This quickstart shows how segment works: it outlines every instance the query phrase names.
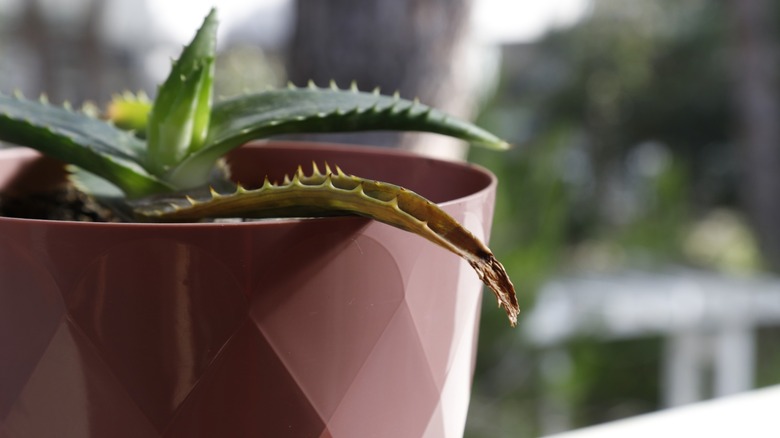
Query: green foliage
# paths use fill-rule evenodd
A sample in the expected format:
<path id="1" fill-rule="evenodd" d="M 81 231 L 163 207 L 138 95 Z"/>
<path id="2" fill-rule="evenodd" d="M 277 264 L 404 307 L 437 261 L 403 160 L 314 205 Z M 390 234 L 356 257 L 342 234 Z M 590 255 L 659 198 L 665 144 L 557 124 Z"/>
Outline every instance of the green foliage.
<path id="1" fill-rule="evenodd" d="M 503 149 L 508 147 L 507 143 L 478 127 L 452 118 L 428 106 L 394 96 L 386 96 L 375 93 L 358 92 L 355 88 L 348 90 L 339 90 L 333 85 L 330 89 L 317 88 L 311 83 L 308 88 L 289 87 L 283 90 L 274 90 L 238 97 L 218 103 L 214 106 L 206 145 L 200 150 L 192 153 L 169 172 L 169 178 L 180 186 L 193 186 L 197 180 L 203 180 L 217 159 L 232 149 L 253 139 L 292 133 L 318 133 L 375 130 L 414 130 L 431 132 L 453 136 L 482 146 Z"/>
<path id="2" fill-rule="evenodd" d="M 663 350 L 663 338 L 648 338 L 639 340 L 606 342 L 588 339 L 581 339 L 571 342 L 568 349 L 571 362 L 571 375 L 554 390 L 561 391 L 577 409 L 573 426 L 578 427 L 610 421 L 659 409 L 662 408 L 659 389 L 662 363 L 658 360 Z"/>
<path id="3" fill-rule="evenodd" d="M 149 115 L 147 167 L 157 174 L 161 174 L 179 163 L 187 156 L 202 148 L 207 135 L 212 102 L 217 23 L 215 10 L 212 10 L 190 44 L 184 50 L 180 58 L 173 64 L 172 71 L 160 88 Z"/>
<path id="4" fill-rule="evenodd" d="M 471 159 L 491 168 L 501 179 L 492 238 L 496 255 L 503 260 L 510 275 L 528 285 L 524 300 L 532 301 L 537 287 L 554 275 L 589 270 L 649 269 L 693 262 L 684 249 L 693 222 L 713 208 L 736 208 L 737 159 L 734 150 L 728 35 L 729 19 L 724 2 L 700 2 L 595 0 L 591 14 L 571 28 L 555 30 L 537 43 L 506 47 L 501 82 L 496 96 L 481 117 L 481 123 L 519 146 L 501 157 L 485 150 L 472 150 Z M 658 388 L 654 375 L 641 382 L 632 382 L 640 368 L 650 375 L 661 359 L 655 340 L 600 345 L 604 340 L 583 339 L 570 346 L 572 378 L 554 387 L 542 386 L 541 353 L 532 346 L 512 344 L 516 336 L 501 331 L 494 314 L 483 313 L 473 399 L 504 399 L 507 406 L 496 404 L 492 410 L 479 410 L 483 418 L 469 422 L 472 436 L 539 436 L 540 411 L 551 391 L 567 406 L 579 426 L 656 407 Z M 500 422 L 513 415 L 525 415 L 524 433 L 482 428 L 482 423 Z M 651 162 L 642 150 L 650 143 L 665 156 L 652 172 L 642 167 Z M 510 359 L 498 353 L 498 346 L 515 345 L 515 357 Z M 498 374 L 513 393 L 499 392 L 493 383 Z M 535 412 L 520 414 L 505 411 L 522 405 Z M 519 362 L 516 375 L 505 372 L 509 361 Z M 777 376 L 776 365 L 766 376 Z M 523 300 L 523 309 L 534 306 Z"/>
<path id="5" fill-rule="evenodd" d="M 125 92 L 120 95 L 115 95 L 109 103 L 106 112 L 106 118 L 111 121 L 120 129 L 133 132 L 138 138 L 145 138 L 148 121 L 148 117 L 152 106 L 152 102 L 144 93 L 134 94 L 129 92 Z"/>
<path id="6" fill-rule="evenodd" d="M 146 133 L 147 140 L 143 141 L 115 126 L 79 112 L 17 97 L 0 96 L 0 139 L 32 147 L 82 168 L 110 181 L 132 198 L 205 186 L 216 163 L 227 152 L 251 140 L 279 134 L 310 132 L 341 132 L 367 130 L 417 130 L 445 134 L 488 147 L 506 148 L 507 144 L 488 132 L 468 123 L 450 117 L 423 104 L 377 93 L 363 93 L 356 90 L 320 89 L 313 85 L 303 89 L 293 87 L 246 95 L 213 104 L 212 96 L 217 16 L 212 10 L 190 45 L 186 47 L 153 102 L 125 97 L 116 100 L 111 114 L 122 125 Z"/>
<path id="7" fill-rule="evenodd" d="M 121 189 L 130 197 L 135 197 L 172 190 L 171 186 L 146 170 L 143 165 L 145 153 L 144 142 L 132 135 L 100 120 L 66 107 L 51 106 L 47 102 L 26 100 L 21 96 L 10 96 L 0 95 L 0 140 L 33 147 L 45 154 L 63 161 L 77 165 L 81 168 L 109 181 Z"/>

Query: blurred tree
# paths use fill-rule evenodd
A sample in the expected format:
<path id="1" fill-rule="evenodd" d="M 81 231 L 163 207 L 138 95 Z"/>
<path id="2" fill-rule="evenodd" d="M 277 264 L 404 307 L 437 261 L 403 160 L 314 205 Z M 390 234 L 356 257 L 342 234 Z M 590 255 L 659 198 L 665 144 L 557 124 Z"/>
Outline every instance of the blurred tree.
<path id="1" fill-rule="evenodd" d="M 90 0 L 81 5 L 85 16 L 79 18 L 78 26 L 72 26 L 73 23 L 61 23 L 56 11 L 47 11 L 40 0 L 28 0 L 24 5 L 21 19 L 16 30 L 18 39 L 37 55 L 39 62 L 40 92 L 44 90 L 54 101 L 67 100 L 79 101 L 88 98 L 108 97 L 108 93 L 101 87 L 103 77 L 102 70 L 105 63 L 103 45 L 98 30 L 105 0 Z M 83 76 L 84 80 L 68 81 L 67 73 L 77 70 L 79 76 Z M 94 95 L 103 91 L 103 96 Z"/>
<path id="2" fill-rule="evenodd" d="M 499 174 L 499 201 L 493 233 L 495 249 L 522 290 L 521 305 L 531 307 L 535 287 L 551 276 L 576 270 L 650 269 L 691 262 L 683 252 L 684 236 L 699 215 L 718 207 L 732 208 L 740 204 L 735 153 L 729 10 L 725 2 L 658 0 L 631 3 L 620 0 L 593 0 L 590 16 L 571 28 L 555 31 L 536 43 L 506 47 L 499 91 L 482 117 L 482 123 L 521 147 L 501 156 L 474 149 L 471 157 Z M 473 403 L 468 436 L 537 436 L 545 432 L 544 411 L 534 420 L 528 413 L 545 406 L 542 394 L 557 394 L 569 404 L 571 426 L 580 426 L 660 407 L 655 377 L 635 382 L 642 372 L 655 376 L 661 350 L 653 342 L 604 345 L 593 339 L 569 346 L 573 379 L 558 387 L 545 387 L 545 366 L 533 348 L 518 341 L 523 332 L 514 334 L 514 341 L 485 314 L 482 321 L 474 400 L 502 400 L 489 409 Z M 510 347 L 517 352 L 507 358 Z"/>
<path id="3" fill-rule="evenodd" d="M 776 42 L 778 36 L 775 27 L 775 2 L 768 0 L 731 0 L 735 46 L 733 63 L 735 80 L 734 94 L 736 102 L 736 115 L 741 128 L 741 154 L 744 176 L 742 190 L 745 205 L 760 239 L 768 263 L 774 270 L 780 270 L 780 227 L 777 222 L 780 217 L 780 137 L 780 107 L 778 87 L 778 46 Z"/>
<path id="4" fill-rule="evenodd" d="M 324 87 L 333 79 L 343 88 L 355 80 L 360 88 L 370 90 L 378 86 L 385 92 L 399 91 L 403 97 L 419 97 L 421 101 L 462 117 L 470 117 L 475 100 L 467 82 L 464 55 L 472 0 L 363 0 L 358 2 L 351 0 L 296 0 L 297 16 L 287 63 L 289 79 L 297 85 L 304 85 L 309 79 Z M 360 137 L 371 144 L 389 145 L 398 143 L 398 135 L 376 135 Z M 413 148 L 413 140 L 407 140 L 404 146 Z"/>
<path id="5" fill-rule="evenodd" d="M 0 87 L 13 90 L 17 89 L 29 95 L 44 93 L 54 102 L 66 100 L 78 105 L 86 100 L 105 102 L 114 93 L 124 89 L 153 91 L 154 83 L 148 69 L 149 53 L 164 43 L 151 24 L 147 4 L 133 0 L 31 0 L 18 3 L 18 7 L 0 11 L 3 26 L 0 63 Z M 139 29 L 145 32 L 139 35 Z"/>

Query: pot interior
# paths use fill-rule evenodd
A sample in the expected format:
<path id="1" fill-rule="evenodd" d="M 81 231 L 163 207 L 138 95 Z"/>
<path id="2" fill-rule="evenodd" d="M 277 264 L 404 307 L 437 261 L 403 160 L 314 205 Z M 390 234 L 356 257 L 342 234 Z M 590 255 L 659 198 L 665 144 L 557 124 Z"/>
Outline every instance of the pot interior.
<path id="1" fill-rule="evenodd" d="M 423 157 L 402 151 L 383 148 L 329 145 L 289 142 L 256 143 L 233 152 L 228 158 L 234 179 L 249 187 L 255 187 L 261 184 L 266 175 L 273 181 L 281 181 L 285 174 L 292 174 L 300 164 L 307 174 L 311 172 L 313 161 L 321 170 L 326 162 L 332 167 L 338 166 L 346 173 L 394 184 L 407 188 L 437 203 L 441 203 L 468 196 L 486 189 L 495 182 L 493 175 L 481 168 L 467 163 L 452 162 Z"/>
<path id="2" fill-rule="evenodd" d="M 493 175 L 478 166 L 422 157 L 403 151 L 381 148 L 331 145 L 293 142 L 257 142 L 236 150 L 229 154 L 228 160 L 234 179 L 247 187 L 258 187 L 266 176 L 273 181 L 281 181 L 285 174 L 293 174 L 300 164 L 306 173 L 311 173 L 311 163 L 315 161 L 322 170 L 327 162 L 331 167 L 340 166 L 346 173 L 399 185 L 416 192 L 437 203 L 443 203 L 471 195 L 486 189 L 495 183 Z M 0 151 L 0 164 L 0 194 L 17 195 L 45 190 L 64 179 L 62 164 L 52 159 L 41 159 L 36 152 L 22 148 Z"/>

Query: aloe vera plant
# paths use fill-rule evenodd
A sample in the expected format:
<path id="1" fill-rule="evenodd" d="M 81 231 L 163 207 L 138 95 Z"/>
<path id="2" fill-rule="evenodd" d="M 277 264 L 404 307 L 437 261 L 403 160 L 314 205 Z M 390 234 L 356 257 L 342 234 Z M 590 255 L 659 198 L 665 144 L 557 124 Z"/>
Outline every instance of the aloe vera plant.
<path id="1" fill-rule="evenodd" d="M 404 188 L 347 174 L 326 164 L 321 171 L 316 164 L 308 175 L 302 169 L 280 183 L 267 181 L 255 191 L 230 184 L 219 161 L 227 152 L 251 140 L 279 134 L 376 130 L 413 130 L 445 134 L 487 147 L 506 148 L 507 144 L 489 132 L 414 101 L 351 89 L 306 87 L 272 90 L 216 102 L 213 96 L 216 26 L 216 12 L 212 10 L 161 86 L 154 101 L 126 96 L 115 101 L 105 119 L 97 117 L 91 109 L 52 106 L 45 99 L 28 100 L 21 96 L 0 95 L 0 140 L 34 148 L 45 154 L 71 164 L 72 176 L 79 188 L 119 210 L 130 213 L 133 220 L 174 222 L 224 217 L 262 218 L 275 217 L 313 217 L 352 214 L 365 216 L 417 234 L 465 258 L 494 293 L 514 327 L 518 311 L 514 288 L 503 267 L 482 242 L 430 201 Z"/>

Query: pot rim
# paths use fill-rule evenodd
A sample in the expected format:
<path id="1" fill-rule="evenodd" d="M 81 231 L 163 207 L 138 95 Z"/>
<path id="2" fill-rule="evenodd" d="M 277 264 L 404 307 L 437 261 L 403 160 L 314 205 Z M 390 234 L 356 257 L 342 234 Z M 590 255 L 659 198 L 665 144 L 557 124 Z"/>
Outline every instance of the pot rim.
<path id="1" fill-rule="evenodd" d="M 486 178 L 489 183 L 467 195 L 437 203 L 441 207 L 464 202 L 482 196 L 484 192 L 493 190 L 498 182 L 496 175 L 487 168 L 474 163 L 453 161 L 430 157 L 406 150 L 364 145 L 356 145 L 322 142 L 293 141 L 283 140 L 261 140 L 248 143 L 241 148 L 282 148 L 290 150 L 308 150 L 315 148 L 336 152 L 351 153 L 375 159 L 385 156 L 412 158 L 428 160 L 442 166 L 458 168 L 467 171 L 475 172 Z M 187 228 L 218 227 L 254 227 L 261 225 L 299 223 L 311 221 L 348 220 L 370 220 L 359 216 L 346 216 L 315 218 L 292 218 L 262 219 L 249 222 L 185 222 L 171 223 L 149 222 L 90 222 L 59 220 L 19 218 L 0 216 L 0 223 L 10 223 L 31 222 L 54 226 L 91 227 L 110 227 L 147 228 L 164 227 Z M 6 148 L 0 148 L 0 160 L 16 159 L 33 160 L 44 155 L 30 148 L 17 146 Z"/>

